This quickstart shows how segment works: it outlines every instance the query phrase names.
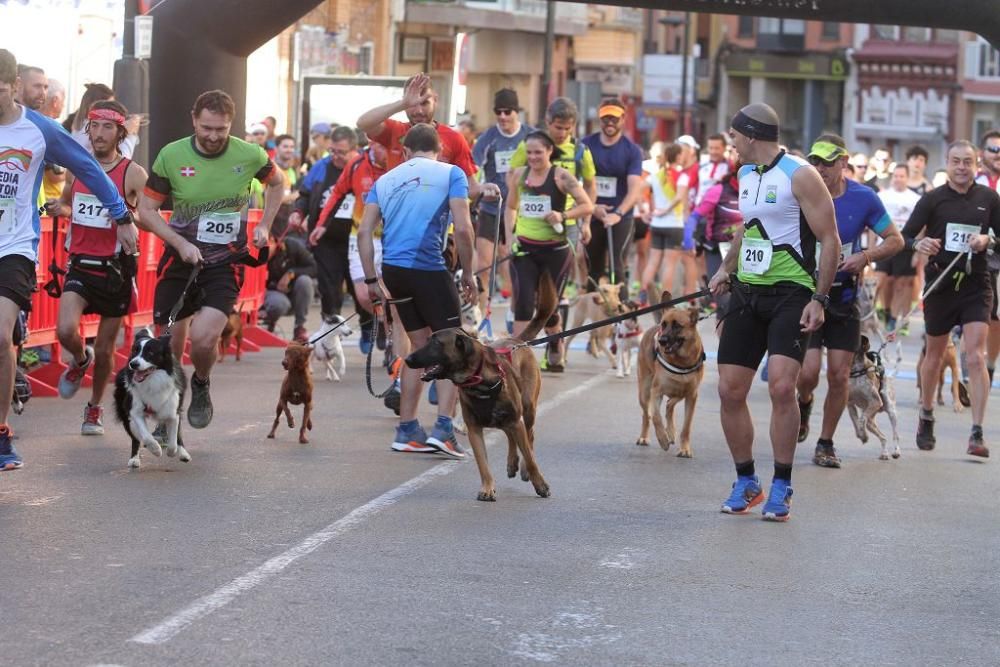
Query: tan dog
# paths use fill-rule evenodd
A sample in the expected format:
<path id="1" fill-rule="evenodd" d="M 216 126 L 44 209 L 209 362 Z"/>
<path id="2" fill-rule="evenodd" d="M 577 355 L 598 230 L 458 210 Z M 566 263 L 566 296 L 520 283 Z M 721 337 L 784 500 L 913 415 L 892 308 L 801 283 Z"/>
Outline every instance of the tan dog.
<path id="1" fill-rule="evenodd" d="M 242 316 L 243 303 L 241 303 L 238 311 L 232 311 L 228 316 L 227 321 L 219 340 L 219 361 L 223 362 L 231 342 L 235 340 L 235 357 L 236 361 L 240 361 L 243 336 L 243 330 L 244 324 Z"/>
<path id="2" fill-rule="evenodd" d="M 500 428 L 508 439 L 507 476 L 513 479 L 520 469 L 521 480 L 530 481 L 539 497 L 549 497 L 550 489 L 537 464 L 534 453 L 534 426 L 541 381 L 541 373 L 534 354 L 527 347 L 514 347 L 517 343 L 533 339 L 555 311 L 558 299 L 555 287 L 547 273 L 542 275 L 538 292 L 538 305 L 536 314 L 519 338 L 504 338 L 486 345 L 460 328 L 446 329 L 433 333 L 427 344 L 406 357 L 408 367 L 425 369 L 422 380 L 451 380 L 459 389 L 459 399 L 469 438 L 481 478 L 481 487 L 477 496 L 479 501 L 496 501 L 496 487 L 488 465 L 483 428 Z"/>
<path id="3" fill-rule="evenodd" d="M 621 312 L 620 292 L 623 284 L 612 284 L 602 277 L 597 290 L 581 295 L 575 307 L 572 328 L 576 328 L 588 321 L 595 322 L 616 316 Z M 588 353 L 595 357 L 602 353 L 609 359 L 612 368 L 618 369 L 617 359 L 610 349 L 610 345 L 614 338 L 614 329 L 611 324 L 591 331 L 587 349 Z M 569 336 L 565 342 L 565 349 L 569 350 L 571 342 L 575 336 Z"/>
<path id="4" fill-rule="evenodd" d="M 313 384 L 311 376 L 310 358 L 313 348 L 293 341 L 286 349 L 282 365 L 287 372 L 282 384 L 276 410 L 276 416 L 271 430 L 267 437 L 273 440 L 282 412 L 286 415 L 288 428 L 294 428 L 294 421 L 288 405 L 304 405 L 304 410 L 299 435 L 299 442 L 305 444 L 309 442 L 306 431 L 312 429 L 311 417 Z"/>
<path id="5" fill-rule="evenodd" d="M 697 327 L 699 313 L 697 309 L 668 307 L 662 310 L 659 326 L 645 332 L 640 343 L 638 358 L 638 377 L 639 401 L 642 412 L 642 429 L 636 445 L 648 446 L 649 425 L 652 420 L 659 445 L 666 452 L 675 441 L 674 409 L 682 399 L 685 403 L 684 423 L 681 431 L 679 457 L 691 458 L 690 434 L 700 385 L 704 376 L 704 349 Z M 659 410 L 663 397 L 667 397 L 665 426 Z M 668 301 L 672 298 L 669 292 L 664 292 L 660 301 Z"/>
<path id="6" fill-rule="evenodd" d="M 944 405 L 943 394 L 943 389 L 945 382 L 945 370 L 951 370 L 951 389 L 953 410 L 957 413 L 963 412 L 964 408 L 970 406 L 970 401 L 967 388 L 961 380 L 959 368 L 957 349 L 953 338 L 949 335 L 943 358 L 939 379 L 937 385 L 937 392 L 936 401 L 938 405 Z M 918 396 L 921 389 L 921 371 L 926 352 L 926 342 L 920 352 L 916 369 Z"/>
<path id="7" fill-rule="evenodd" d="M 632 375 L 632 351 L 638 349 L 643 331 L 637 317 L 633 315 L 632 317 L 612 325 L 615 333 L 614 342 L 614 351 L 618 360 L 616 376 L 620 378 Z M 634 313 L 639 307 L 637 303 L 631 300 L 622 305 L 621 314 Z"/>
<path id="8" fill-rule="evenodd" d="M 899 437 L 893 378 L 885 372 L 884 364 L 879 353 L 870 350 L 870 341 L 866 335 L 861 335 L 861 343 L 853 358 L 850 374 L 848 402 L 847 408 L 857 436 L 862 443 L 867 443 L 868 439 L 867 431 L 873 434 L 879 439 L 881 446 L 879 460 L 889 460 L 890 456 L 887 438 L 877 425 L 874 417 L 881 412 L 886 412 L 892 428 L 893 443 L 892 458 L 900 458 Z"/>

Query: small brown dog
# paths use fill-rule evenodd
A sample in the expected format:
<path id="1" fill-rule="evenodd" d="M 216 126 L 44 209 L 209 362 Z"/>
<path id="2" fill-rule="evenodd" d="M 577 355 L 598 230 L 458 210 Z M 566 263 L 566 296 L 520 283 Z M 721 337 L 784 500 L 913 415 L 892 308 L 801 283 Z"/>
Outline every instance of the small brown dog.
<path id="1" fill-rule="evenodd" d="M 228 315 L 227 322 L 220 336 L 219 345 L 219 362 L 223 361 L 228 350 L 231 342 L 235 340 L 235 357 L 236 361 L 240 361 L 243 336 L 243 330 L 244 324 L 242 316 L 243 303 L 240 307 L 238 311 L 234 310 Z"/>
<path id="2" fill-rule="evenodd" d="M 945 370 L 951 370 L 951 382 L 952 404 L 954 412 L 959 413 L 971 404 L 967 388 L 961 380 L 958 359 L 958 353 L 953 337 L 949 335 L 943 358 L 939 379 L 937 385 L 937 394 L 936 399 L 937 405 L 944 405 L 943 394 L 943 389 L 945 382 Z M 926 339 L 919 355 L 916 371 L 918 395 L 921 390 L 921 374 L 923 362 L 926 354 Z"/>
<path id="3" fill-rule="evenodd" d="M 574 310 L 572 328 L 577 328 L 587 321 L 595 322 L 616 316 L 621 312 L 621 301 L 620 292 L 623 284 L 611 284 L 607 279 L 602 277 L 596 291 L 588 292 L 580 296 Z M 614 338 L 614 330 L 612 324 L 591 331 L 587 347 L 588 353 L 595 357 L 602 353 L 609 359 L 612 368 L 617 369 L 618 365 L 616 357 L 610 350 L 610 345 Z M 569 351 L 571 342 L 575 336 L 570 336 L 565 341 L 565 349 Z"/>
<path id="4" fill-rule="evenodd" d="M 700 385 L 703 379 L 705 355 L 702 341 L 697 330 L 699 311 L 694 308 L 667 307 L 661 311 L 659 326 L 646 331 L 641 340 L 638 356 L 638 377 L 639 401 L 642 412 L 642 429 L 636 445 L 648 446 L 649 425 L 652 421 L 660 447 L 666 452 L 675 441 L 674 409 L 682 399 L 685 403 L 684 423 L 681 432 L 679 457 L 691 458 L 690 434 Z M 665 426 L 659 410 L 663 397 L 667 397 Z M 664 292 L 660 301 L 668 301 L 672 298 L 669 292 Z"/>
<path id="5" fill-rule="evenodd" d="M 311 417 L 313 385 L 311 374 L 310 358 L 313 348 L 303 344 L 291 342 L 286 349 L 282 365 L 287 372 L 282 384 L 276 410 L 276 416 L 271 430 L 267 437 L 273 439 L 283 411 L 289 428 L 294 428 L 294 421 L 288 405 L 304 405 L 304 410 L 299 435 L 299 442 L 305 444 L 309 442 L 306 431 L 312 429 Z"/>

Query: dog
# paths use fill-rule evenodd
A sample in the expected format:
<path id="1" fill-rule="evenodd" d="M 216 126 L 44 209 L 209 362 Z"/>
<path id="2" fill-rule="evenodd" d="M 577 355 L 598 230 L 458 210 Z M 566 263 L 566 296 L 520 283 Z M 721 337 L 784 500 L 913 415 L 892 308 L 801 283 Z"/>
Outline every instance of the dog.
<path id="1" fill-rule="evenodd" d="M 869 340 L 876 340 L 880 346 L 886 342 L 886 334 L 876 311 L 876 298 L 878 282 L 875 278 L 867 277 L 859 282 L 857 302 L 860 314 L 861 330 L 862 335 L 868 336 Z"/>
<path id="2" fill-rule="evenodd" d="M 638 349 L 643 330 L 635 315 L 613 325 L 615 333 L 615 351 L 618 362 L 616 376 L 620 378 L 631 376 L 632 368 L 631 354 L 634 349 Z M 621 308 L 622 314 L 629 312 L 634 313 L 639 307 L 635 301 L 627 301 Z"/>
<path id="3" fill-rule="evenodd" d="M 652 421 L 660 447 L 667 452 L 675 442 L 674 409 L 681 400 L 685 403 L 684 421 L 680 435 L 680 448 L 677 457 L 692 458 L 690 435 L 700 386 L 704 377 L 705 352 L 698 329 L 699 313 L 698 308 L 678 308 L 670 306 L 661 310 L 659 326 L 643 333 L 639 348 L 638 361 L 638 383 L 639 401 L 642 412 L 642 428 L 635 445 L 648 446 L 649 425 Z M 660 413 L 661 400 L 667 397 L 665 426 Z M 668 301 L 672 298 L 669 292 L 664 292 L 660 301 Z"/>
<path id="4" fill-rule="evenodd" d="M 406 357 L 408 367 L 424 369 L 422 381 L 451 380 L 459 389 L 459 400 L 481 479 L 477 500 L 490 502 L 496 500 L 496 487 L 488 465 L 483 428 L 495 428 L 503 430 L 508 439 L 507 476 L 513 479 L 519 472 L 522 480 L 531 482 L 538 497 L 549 497 L 551 491 L 537 464 L 534 448 L 534 428 L 541 378 L 538 362 L 529 348 L 515 346 L 535 337 L 557 309 L 558 295 L 550 276 L 543 274 L 539 284 L 537 313 L 519 337 L 498 339 L 487 345 L 458 327 L 433 332 L 427 344 Z"/>
<path id="5" fill-rule="evenodd" d="M 316 340 L 312 357 L 324 364 L 326 371 L 326 380 L 340 382 L 346 372 L 346 359 L 343 348 L 342 339 L 353 334 L 353 330 L 348 325 L 342 324 L 345 319 L 338 315 L 330 317 L 325 317 L 320 329 L 311 336 L 309 340 Z M 324 334 L 340 324 L 337 329 L 328 335 Z"/>
<path id="6" fill-rule="evenodd" d="M 276 409 L 276 414 L 272 428 L 267 437 L 273 440 L 283 412 L 286 416 L 288 427 L 294 429 L 294 421 L 288 405 L 303 405 L 303 415 L 299 433 L 299 442 L 306 445 L 309 441 L 306 431 L 312 429 L 312 422 L 311 418 L 313 385 L 311 375 L 310 359 L 313 349 L 309 346 L 292 341 L 286 349 L 282 364 L 287 372 L 282 384 Z"/>
<path id="7" fill-rule="evenodd" d="M 875 435 L 881 443 L 880 460 L 889 460 L 890 456 L 886 437 L 875 422 L 875 417 L 879 412 L 887 413 L 892 428 L 893 446 L 891 457 L 897 460 L 900 456 L 900 449 L 894 386 L 892 377 L 886 374 L 884 364 L 879 352 L 871 351 L 869 337 L 862 335 L 860 345 L 853 358 L 850 374 L 848 402 L 847 408 L 858 438 L 863 444 L 868 442 L 868 431 Z"/>
<path id="8" fill-rule="evenodd" d="M 587 321 L 595 322 L 618 315 L 621 311 L 621 305 L 620 292 L 623 287 L 622 283 L 612 284 L 607 279 L 602 277 L 595 291 L 588 292 L 580 296 L 574 310 L 574 317 L 572 328 L 577 328 Z M 589 355 L 596 357 L 603 353 L 610 361 L 612 368 L 617 369 L 617 359 L 610 349 L 610 344 L 614 338 L 613 326 L 609 325 L 591 331 L 587 349 Z M 566 338 L 565 348 L 568 352 L 574 336 Z"/>
<path id="9" fill-rule="evenodd" d="M 224 361 L 225 356 L 230 346 L 231 342 L 235 341 L 235 360 L 240 362 L 242 347 L 244 322 L 242 316 L 243 304 L 241 303 L 239 309 L 231 311 L 227 318 L 227 321 L 219 340 L 219 362 Z"/>
<path id="10" fill-rule="evenodd" d="M 156 456 L 161 456 L 161 446 L 149 429 L 147 418 L 164 427 L 166 432 L 165 448 L 168 457 L 178 456 L 181 462 L 190 462 L 191 457 L 184 446 L 181 431 L 181 412 L 187 388 L 187 377 L 178 359 L 172 354 L 170 334 L 154 338 L 147 329 L 139 329 L 134 339 L 128 364 L 116 374 L 114 395 L 115 413 L 131 440 L 131 456 L 127 465 L 133 469 L 140 468 L 140 444 Z"/>
<path id="11" fill-rule="evenodd" d="M 960 413 L 971 404 L 967 388 L 962 380 L 959 368 L 957 348 L 954 339 L 949 334 L 943 358 L 939 379 L 937 385 L 937 392 L 936 401 L 938 405 L 944 405 L 943 394 L 943 389 L 945 382 L 945 370 L 951 370 L 951 382 L 952 404 L 954 412 Z M 923 336 L 924 342 L 917 362 L 916 376 L 918 397 L 921 390 L 921 372 L 926 353 L 926 335 Z"/>

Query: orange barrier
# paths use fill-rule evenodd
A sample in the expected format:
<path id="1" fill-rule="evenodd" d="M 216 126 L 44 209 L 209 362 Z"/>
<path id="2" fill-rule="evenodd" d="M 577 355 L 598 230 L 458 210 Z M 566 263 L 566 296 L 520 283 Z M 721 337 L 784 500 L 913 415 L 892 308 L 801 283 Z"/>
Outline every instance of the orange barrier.
<path id="1" fill-rule="evenodd" d="M 30 334 L 27 347 L 50 347 L 50 362 L 28 374 L 34 396 L 58 396 L 56 388 L 59 377 L 66 367 L 61 358 L 62 351 L 57 336 L 59 302 L 40 289 L 33 295 L 31 312 L 28 319 Z M 116 369 L 124 365 L 136 329 L 152 325 L 157 265 L 164 249 L 164 243 L 151 233 L 140 231 L 139 238 L 140 254 L 136 279 L 137 297 L 136 311 L 123 319 L 124 343 L 116 352 Z M 236 307 L 241 312 L 245 323 L 243 351 L 259 351 L 261 346 L 285 346 L 288 342 L 258 327 L 258 311 L 262 305 L 266 289 L 267 271 L 266 266 L 245 268 L 244 281 Z M 68 220 L 43 217 L 41 221 L 41 237 L 38 248 L 37 281 L 40 286 L 50 279 L 49 266 L 52 260 L 52 234 L 59 234 L 55 257 L 59 266 L 65 267 L 68 260 L 64 242 Z M 81 335 L 86 338 L 95 337 L 100 319 L 96 314 L 82 317 L 80 328 Z M 247 232 L 250 239 L 263 214 L 261 210 L 251 209 L 248 214 Z M 89 373 L 83 385 L 90 386 Z M 164 211 L 164 216 L 169 219 L 170 211 Z"/>

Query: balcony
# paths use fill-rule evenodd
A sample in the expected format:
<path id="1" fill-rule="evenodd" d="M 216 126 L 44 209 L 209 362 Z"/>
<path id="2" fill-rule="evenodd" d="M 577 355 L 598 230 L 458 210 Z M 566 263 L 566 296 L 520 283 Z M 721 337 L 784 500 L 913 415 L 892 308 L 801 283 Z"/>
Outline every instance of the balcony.
<path id="1" fill-rule="evenodd" d="M 407 0 L 406 5 L 407 22 L 458 26 L 467 31 L 477 29 L 545 33 L 547 4 L 546 0 Z M 579 3 L 557 2 L 555 6 L 555 34 L 567 36 L 584 34 L 588 26 L 587 6 Z"/>

